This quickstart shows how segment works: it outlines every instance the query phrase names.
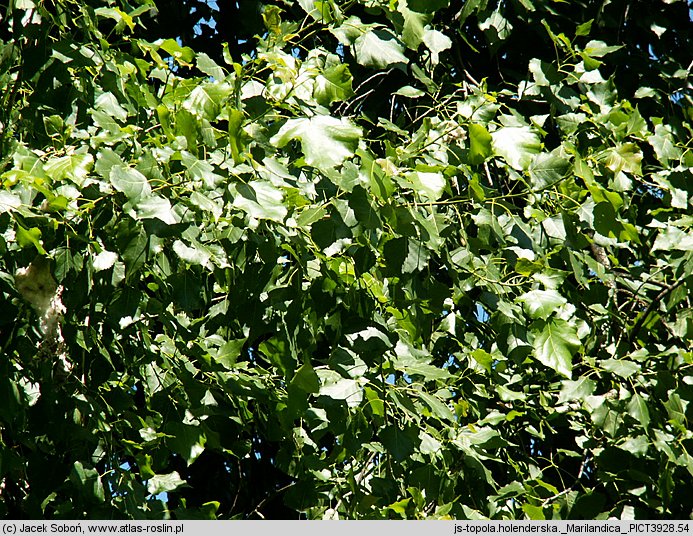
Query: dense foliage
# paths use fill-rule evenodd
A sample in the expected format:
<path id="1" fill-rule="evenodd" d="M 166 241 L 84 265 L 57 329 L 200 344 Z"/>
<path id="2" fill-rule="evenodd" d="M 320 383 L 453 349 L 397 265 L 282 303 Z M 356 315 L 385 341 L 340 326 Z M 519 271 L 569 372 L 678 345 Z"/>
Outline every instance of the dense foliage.
<path id="1" fill-rule="evenodd" d="M 0 15 L 0 480 L 0 516 L 42 518 L 457 518 L 461 519 L 690 518 L 693 514 L 693 352 L 693 284 L 691 18 L 685 0 L 329 0 L 206 2 L 199 0 L 10 0 Z"/>

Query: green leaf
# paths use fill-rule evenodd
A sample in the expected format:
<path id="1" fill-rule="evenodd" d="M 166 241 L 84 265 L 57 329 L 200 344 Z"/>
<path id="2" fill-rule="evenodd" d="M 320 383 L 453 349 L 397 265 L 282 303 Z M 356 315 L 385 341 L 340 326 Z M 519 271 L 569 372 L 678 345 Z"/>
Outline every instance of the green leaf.
<path id="1" fill-rule="evenodd" d="M 563 380 L 561 383 L 561 390 L 558 399 L 558 403 L 561 404 L 575 400 L 583 401 L 587 397 L 593 394 L 596 388 L 595 381 L 582 377 L 577 380 Z"/>
<path id="2" fill-rule="evenodd" d="M 416 446 L 415 438 L 418 439 L 413 433 L 413 428 L 407 428 L 403 430 L 391 424 L 380 432 L 380 439 L 382 443 L 395 460 L 400 462 L 406 459 L 414 450 Z"/>
<path id="3" fill-rule="evenodd" d="M 545 520 L 546 518 L 542 507 L 529 504 L 523 504 L 522 509 L 530 520 Z"/>
<path id="4" fill-rule="evenodd" d="M 136 215 L 138 219 L 156 219 L 168 225 L 173 225 L 180 222 L 180 218 L 172 208 L 169 199 L 155 195 L 144 198 L 138 201 L 135 207 Z"/>
<path id="5" fill-rule="evenodd" d="M 365 387 L 364 390 L 368 403 L 368 406 L 373 414 L 380 417 L 384 417 L 385 413 L 384 405 L 384 401 L 379 397 L 377 392 L 369 387 Z"/>
<path id="6" fill-rule="evenodd" d="M 56 181 L 67 179 L 71 180 L 78 186 L 82 186 L 92 167 L 93 163 L 93 157 L 89 154 L 74 154 L 56 158 L 52 158 L 43 166 L 43 170 L 47 176 Z"/>
<path id="7" fill-rule="evenodd" d="M 182 152 L 182 163 L 186 168 L 189 175 L 195 179 L 199 179 L 203 182 L 205 187 L 211 190 L 217 187 L 224 179 L 224 177 L 216 173 L 213 166 L 209 162 L 199 159 L 187 152 Z"/>
<path id="8" fill-rule="evenodd" d="M 193 241 L 190 247 L 180 240 L 175 240 L 172 247 L 176 254 L 184 261 L 190 264 L 203 266 L 208 268 L 211 267 L 211 254 L 208 250 L 198 243 L 194 242 Z"/>
<path id="9" fill-rule="evenodd" d="M 606 370 L 624 378 L 628 378 L 641 370 L 640 365 L 632 361 L 625 359 L 607 359 L 599 361 L 599 365 Z"/>
<path id="10" fill-rule="evenodd" d="M 182 479 L 177 471 L 166 474 L 158 474 L 149 479 L 147 486 L 147 490 L 150 495 L 157 495 L 161 493 L 173 491 L 183 486 L 187 486 L 187 483 Z"/>
<path id="11" fill-rule="evenodd" d="M 332 12 L 333 7 L 331 2 L 321 0 L 298 0 L 298 4 L 316 21 L 322 21 L 328 23 L 333 21 Z"/>
<path id="12" fill-rule="evenodd" d="M 514 125 L 500 128 L 491 134 L 492 138 L 492 145 L 495 153 L 504 158 L 508 165 L 517 170 L 527 170 L 532 161 L 533 155 L 538 154 L 542 148 L 542 144 L 537 134 L 532 131 L 528 126 L 515 127 Z"/>
<path id="13" fill-rule="evenodd" d="M 430 435 L 423 431 L 419 432 L 419 438 L 421 441 L 419 448 L 419 451 L 424 454 L 435 454 L 441 451 L 442 447 L 442 443 Z"/>
<path id="14" fill-rule="evenodd" d="M 439 63 L 440 59 L 439 57 L 440 53 L 451 48 L 452 46 L 452 40 L 446 35 L 439 31 L 431 29 L 427 29 L 423 36 L 423 42 L 429 50 L 431 54 L 431 62 L 435 65 Z"/>
<path id="15" fill-rule="evenodd" d="M 165 51 L 171 55 L 178 64 L 185 66 L 190 66 L 195 56 L 195 52 L 189 47 L 181 46 L 176 40 L 168 38 L 158 43 L 159 48 Z"/>
<path id="16" fill-rule="evenodd" d="M 604 154 L 600 159 L 606 167 L 616 174 L 623 172 L 633 173 L 637 175 L 642 175 L 641 162 L 643 157 L 642 153 L 637 145 L 633 143 L 625 143 L 608 150 Z"/>
<path id="17" fill-rule="evenodd" d="M 533 76 L 535 82 L 538 86 L 549 87 L 559 84 L 562 78 L 553 64 L 542 61 L 534 57 L 529 63 L 529 69 Z M 563 122 L 566 122 L 566 119 L 573 120 L 573 114 L 566 114 L 563 118 Z"/>
<path id="18" fill-rule="evenodd" d="M 627 406 L 628 414 L 641 424 L 645 428 L 647 428 L 650 422 L 650 414 L 647 403 L 640 394 L 635 393 L 631 398 Z"/>
<path id="19" fill-rule="evenodd" d="M 190 203 L 201 210 L 210 213 L 216 219 L 222 215 L 223 209 L 221 205 L 222 201 L 221 199 L 216 199 L 194 190 L 190 195 Z"/>
<path id="20" fill-rule="evenodd" d="M 345 401 L 348 407 L 355 407 L 359 406 L 363 398 L 363 390 L 360 383 L 357 380 L 345 378 L 333 371 L 320 370 L 316 372 L 321 381 L 321 385 L 318 394 L 333 400 Z"/>
<path id="21" fill-rule="evenodd" d="M 275 34 L 281 34 L 281 10 L 276 6 L 266 6 L 263 11 L 262 16 L 264 24 L 266 29 Z"/>
<path id="22" fill-rule="evenodd" d="M 430 253 L 426 246 L 421 242 L 410 239 L 406 241 L 406 256 L 401 265 L 401 271 L 404 273 L 412 273 L 424 269 L 430 258 Z"/>
<path id="23" fill-rule="evenodd" d="M 524 294 L 516 299 L 523 304 L 524 308 L 528 315 L 533 319 L 546 319 L 558 309 L 566 304 L 568 301 L 555 290 L 534 290 Z"/>
<path id="24" fill-rule="evenodd" d="M 310 227 L 314 223 L 322 219 L 327 215 L 327 211 L 325 207 L 321 205 L 316 206 L 310 206 L 301 211 L 301 212 L 296 220 L 299 227 Z"/>
<path id="25" fill-rule="evenodd" d="M 16 195 L 6 191 L 0 189 L 0 214 L 7 212 L 11 212 L 20 207 L 22 204 L 21 198 Z"/>
<path id="26" fill-rule="evenodd" d="M 202 52 L 197 54 L 196 61 L 197 68 L 202 72 L 218 81 L 225 79 L 225 74 L 222 68 L 209 56 L 206 53 Z"/>
<path id="27" fill-rule="evenodd" d="M 469 124 L 469 131 L 470 146 L 469 155 L 469 160 L 470 164 L 480 164 L 482 163 L 493 154 L 492 141 L 492 137 L 485 127 L 479 124 Z"/>
<path id="28" fill-rule="evenodd" d="M 575 33 L 575 36 L 584 36 L 589 35 L 594 19 L 591 19 L 577 26 Z"/>
<path id="29" fill-rule="evenodd" d="M 199 118 L 206 119 L 210 121 L 217 119 L 226 100 L 231 94 L 233 89 L 230 84 L 223 82 L 207 82 L 194 88 L 187 99 L 182 103 L 182 107 Z"/>
<path id="30" fill-rule="evenodd" d="M 251 218 L 277 221 L 282 222 L 289 211 L 284 204 L 284 197 L 282 191 L 276 188 L 269 183 L 264 181 L 252 181 L 246 185 L 242 183 L 236 187 L 237 195 L 234 199 L 233 206 L 245 211 Z"/>
<path id="31" fill-rule="evenodd" d="M 105 502 L 105 494 L 102 480 L 99 474 L 95 469 L 89 468 L 85 468 L 81 461 L 75 461 L 70 476 L 70 480 L 78 485 L 82 494 L 90 499 L 94 499 L 99 502 Z"/>
<path id="32" fill-rule="evenodd" d="M 219 348 L 217 352 L 214 356 L 214 360 L 221 364 L 225 368 L 229 370 L 234 370 L 236 362 L 241 353 L 247 339 L 236 339 L 224 342 Z"/>
<path id="33" fill-rule="evenodd" d="M 412 10 L 424 13 L 432 13 L 441 9 L 446 8 L 450 4 L 450 0 L 406 0 L 408 7 Z"/>
<path id="34" fill-rule="evenodd" d="M 590 57 L 596 57 L 600 58 L 624 47 L 621 46 L 609 46 L 602 41 L 597 40 L 593 40 L 587 43 L 583 51 Z"/>
<path id="35" fill-rule="evenodd" d="M 298 388 L 306 393 L 317 393 L 321 391 L 319 378 L 309 361 L 306 361 L 296 372 L 291 382 L 291 385 Z"/>
<path id="36" fill-rule="evenodd" d="M 398 2 L 397 9 L 401 14 L 404 20 L 402 31 L 402 40 L 409 49 L 416 50 L 423 41 L 423 37 L 425 32 L 425 27 L 429 24 L 432 19 L 432 15 L 414 11 L 408 8 L 406 2 Z"/>
<path id="37" fill-rule="evenodd" d="M 348 18 L 340 25 L 329 29 L 339 41 L 342 44 L 346 46 L 352 46 L 356 39 L 378 25 L 372 24 L 364 24 L 359 17 L 353 15 Z"/>
<path id="38" fill-rule="evenodd" d="M 338 347 L 332 353 L 328 362 L 330 367 L 346 377 L 358 378 L 364 375 L 368 370 L 367 364 L 354 352 L 346 348 Z"/>
<path id="39" fill-rule="evenodd" d="M 313 91 L 313 95 L 317 102 L 324 106 L 330 106 L 333 102 L 345 101 L 353 95 L 352 84 L 352 76 L 348 67 L 345 63 L 328 68 L 321 72 L 315 79 L 315 86 Z"/>
<path id="40" fill-rule="evenodd" d="M 497 385 L 495 389 L 501 401 L 505 402 L 509 402 L 521 400 L 526 400 L 527 396 L 525 393 L 511 390 L 501 385 Z"/>
<path id="41" fill-rule="evenodd" d="M 670 125 L 657 124 L 655 127 L 655 133 L 647 137 L 647 141 L 655 151 L 658 160 L 665 166 L 669 166 L 670 160 L 677 160 L 681 158 L 682 154 L 680 149 L 674 145 L 675 141 Z"/>
<path id="42" fill-rule="evenodd" d="M 126 26 L 132 32 L 135 26 L 132 17 L 118 8 L 111 8 L 101 7 L 94 10 L 94 12 L 97 16 L 111 19 L 116 22 L 115 30 L 120 34 Z"/>
<path id="43" fill-rule="evenodd" d="M 166 440 L 168 445 L 185 460 L 189 467 L 205 450 L 206 438 L 200 426 L 173 422 L 167 426 L 166 432 L 169 436 Z"/>
<path id="44" fill-rule="evenodd" d="M 405 517 L 407 512 L 406 511 L 408 506 L 411 501 L 411 498 L 406 498 L 399 501 L 393 503 L 389 505 L 386 509 L 394 512 L 401 515 L 403 517 Z"/>
<path id="45" fill-rule="evenodd" d="M 516 262 L 515 267 L 515 271 L 527 277 L 528 277 L 542 270 L 544 266 L 542 263 L 528 260 L 527 258 L 520 257 Z"/>
<path id="46" fill-rule="evenodd" d="M 41 242 L 42 231 L 37 227 L 26 229 L 20 225 L 17 225 L 16 230 L 16 240 L 20 247 L 24 248 L 35 247 L 38 253 L 45 255 L 47 254 Z"/>
<path id="47" fill-rule="evenodd" d="M 455 416 L 451 409 L 442 401 L 436 396 L 430 394 L 424 391 L 420 391 L 419 396 L 429 407 L 435 416 L 444 421 L 453 422 L 455 421 Z"/>
<path id="48" fill-rule="evenodd" d="M 120 104 L 115 96 L 110 92 L 104 92 L 95 100 L 95 107 L 105 112 L 112 117 L 120 121 L 127 121 L 128 113 Z"/>
<path id="49" fill-rule="evenodd" d="M 541 153 L 535 156 L 532 160 L 528 170 L 531 178 L 533 188 L 540 189 L 557 182 L 564 177 L 570 166 L 570 162 L 556 151 L 549 153 Z"/>
<path id="50" fill-rule="evenodd" d="M 109 178 L 110 182 L 116 190 L 125 194 L 127 198 L 135 204 L 142 199 L 150 196 L 152 191 L 150 186 L 145 176 L 136 169 L 125 166 L 114 166 L 110 170 Z"/>
<path id="51" fill-rule="evenodd" d="M 581 345 L 575 327 L 564 320 L 553 318 L 546 322 L 540 320 L 536 322 L 531 331 L 534 335 L 533 345 L 535 358 L 546 366 L 566 377 L 570 378 L 572 373 L 572 356 Z"/>
<path id="52" fill-rule="evenodd" d="M 502 42 L 508 38 L 512 31 L 513 25 L 506 17 L 504 17 L 500 10 L 494 10 L 484 19 L 479 22 L 478 26 L 484 33 L 490 45 L 491 50 L 495 52 Z"/>
<path id="53" fill-rule="evenodd" d="M 638 457 L 641 457 L 645 455 L 649 449 L 650 443 L 649 439 L 644 435 L 633 437 L 628 437 L 619 447 L 623 450 Z"/>
<path id="54" fill-rule="evenodd" d="M 300 140 L 306 163 L 317 168 L 331 168 L 339 165 L 347 158 L 352 157 L 362 135 L 362 130 L 345 118 L 339 119 L 329 116 L 319 115 L 311 118 L 289 119 L 269 141 L 280 149 L 292 140 L 296 139 Z"/>
<path id="55" fill-rule="evenodd" d="M 445 179 L 441 173 L 426 172 L 414 171 L 406 175 L 406 179 L 411 182 L 415 191 L 425 200 L 437 201 L 442 196 L 446 183 Z"/>
<path id="56" fill-rule="evenodd" d="M 470 353 L 471 357 L 488 372 L 491 372 L 492 368 L 493 360 L 493 356 L 484 350 L 482 349 L 476 349 Z"/>
<path id="57" fill-rule="evenodd" d="M 395 350 L 396 358 L 392 363 L 396 370 L 401 371 L 410 376 L 415 375 L 421 376 L 426 380 L 446 379 L 450 377 L 450 372 L 446 369 L 429 364 L 431 357 L 427 351 L 417 349 L 405 340 L 401 340 L 396 343 Z"/>
<path id="58" fill-rule="evenodd" d="M 672 226 L 668 226 L 659 232 L 652 247 L 652 251 L 656 251 L 661 250 L 666 251 L 670 250 L 689 251 L 693 251 L 693 232 L 689 231 L 687 232 Z"/>
<path id="59" fill-rule="evenodd" d="M 229 145 L 233 159 L 236 164 L 240 164 L 242 160 L 241 154 L 243 150 L 243 143 L 242 139 L 243 135 L 243 128 L 244 116 L 243 112 L 235 109 L 229 110 L 228 125 Z"/>
<path id="60" fill-rule="evenodd" d="M 408 85 L 400 88 L 392 94 L 402 96 L 409 98 L 417 98 L 425 95 L 425 92 Z M 395 131 L 401 133 L 406 133 L 394 125 L 390 127 Z"/>
<path id="61" fill-rule="evenodd" d="M 439 367 L 421 363 L 423 364 L 415 364 L 404 366 L 404 372 L 411 376 L 421 376 L 423 379 L 428 381 L 433 380 L 441 380 L 449 378 L 451 375 L 448 371 Z"/>
<path id="62" fill-rule="evenodd" d="M 393 64 L 406 64 L 410 61 L 404 54 L 404 48 L 390 32 L 381 30 L 371 30 L 359 36 L 353 44 L 354 53 L 359 64 L 368 67 L 372 67 L 378 69 L 384 69 Z"/>
<path id="63" fill-rule="evenodd" d="M 105 179 L 108 179 L 111 169 L 115 166 L 127 167 L 119 155 L 109 148 L 105 148 L 98 152 L 95 165 L 95 169 L 98 174 Z"/>

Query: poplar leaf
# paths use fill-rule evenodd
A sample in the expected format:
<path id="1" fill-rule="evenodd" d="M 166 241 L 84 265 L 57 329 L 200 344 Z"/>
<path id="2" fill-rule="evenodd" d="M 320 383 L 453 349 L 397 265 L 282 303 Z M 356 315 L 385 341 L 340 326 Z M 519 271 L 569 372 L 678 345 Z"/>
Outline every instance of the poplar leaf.
<path id="1" fill-rule="evenodd" d="M 537 325 L 538 329 L 532 329 L 534 336 L 533 346 L 535 357 L 544 365 L 570 379 L 572 372 L 572 356 L 581 345 L 575 327 L 564 320 L 551 318 L 548 322 L 538 321 Z"/>
<path id="2" fill-rule="evenodd" d="M 271 139 L 270 143 L 279 148 L 285 147 L 291 140 L 296 139 L 300 140 L 306 164 L 320 168 L 330 168 L 338 166 L 347 158 L 353 155 L 363 131 L 345 118 L 339 119 L 329 116 L 320 115 L 310 118 L 289 119 Z"/>

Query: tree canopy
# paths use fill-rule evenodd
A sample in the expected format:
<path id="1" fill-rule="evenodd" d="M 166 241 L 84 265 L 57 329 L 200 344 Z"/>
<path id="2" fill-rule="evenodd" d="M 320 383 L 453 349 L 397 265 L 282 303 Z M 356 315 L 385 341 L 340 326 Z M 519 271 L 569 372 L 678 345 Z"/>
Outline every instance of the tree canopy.
<path id="1" fill-rule="evenodd" d="M 0 13 L 0 509 L 2 518 L 580 519 L 693 517 L 693 352 L 693 288 L 691 6 L 680 0 L 283 0 L 220 2 L 197 0 L 10 0 Z"/>

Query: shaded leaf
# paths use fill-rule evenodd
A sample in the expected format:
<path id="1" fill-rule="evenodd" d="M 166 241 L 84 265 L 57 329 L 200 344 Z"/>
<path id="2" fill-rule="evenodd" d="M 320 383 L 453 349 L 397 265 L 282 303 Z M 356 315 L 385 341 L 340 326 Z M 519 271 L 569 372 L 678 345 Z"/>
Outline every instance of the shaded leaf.
<path id="1" fill-rule="evenodd" d="M 317 393 L 321 391 L 320 385 L 320 381 L 318 377 L 310 363 L 306 361 L 299 367 L 290 383 L 296 387 L 307 393 Z"/>

